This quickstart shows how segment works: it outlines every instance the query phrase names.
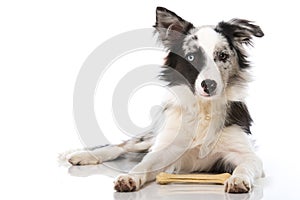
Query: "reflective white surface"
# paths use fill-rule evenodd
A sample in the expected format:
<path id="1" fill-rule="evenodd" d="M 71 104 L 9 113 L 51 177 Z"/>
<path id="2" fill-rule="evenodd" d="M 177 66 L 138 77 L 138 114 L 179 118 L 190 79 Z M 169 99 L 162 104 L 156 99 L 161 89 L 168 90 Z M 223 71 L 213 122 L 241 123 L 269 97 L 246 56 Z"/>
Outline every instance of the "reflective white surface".
<path id="1" fill-rule="evenodd" d="M 140 190 L 136 192 L 126 193 L 118 193 L 114 191 L 113 186 L 114 177 L 123 172 L 126 171 L 136 164 L 135 162 L 129 162 L 125 159 L 120 159 L 116 161 L 98 165 L 90 166 L 74 166 L 66 165 L 60 168 L 64 174 L 60 177 L 66 181 L 77 180 L 77 185 L 80 189 L 75 192 L 83 193 L 88 192 L 90 196 L 98 194 L 106 199 L 113 199 L 117 200 L 128 199 L 136 200 L 140 199 L 144 200 L 157 199 L 171 200 L 188 199 L 202 199 L 243 200 L 254 200 L 265 199 L 269 200 L 278 199 L 283 199 L 294 200 L 300 199 L 300 194 L 299 190 L 300 186 L 299 179 L 299 174 L 296 173 L 297 166 L 288 166 L 289 162 L 283 162 L 279 165 L 273 165 L 277 162 L 270 157 L 264 160 L 266 175 L 266 177 L 255 181 L 254 186 L 250 193 L 242 194 L 229 194 L 224 192 L 224 185 L 202 184 L 177 184 L 159 185 L 154 182 L 147 184 Z M 68 188 L 71 189 L 75 185 L 72 182 Z M 292 170 L 285 171 L 284 168 L 289 168 Z M 289 158 L 286 157 L 281 160 L 284 161 Z M 96 192 L 92 189 L 90 188 L 96 188 Z"/>
<path id="2" fill-rule="evenodd" d="M 263 190 L 264 180 L 259 180 L 255 182 L 255 186 L 250 193 L 242 194 L 229 194 L 224 192 L 224 185 L 204 184 L 176 184 L 160 185 L 154 182 L 147 184 L 140 190 L 136 192 L 123 193 L 119 193 L 114 191 L 104 191 L 107 199 L 112 194 L 113 199 L 118 200 L 130 199 L 131 200 L 150 200 L 154 199 L 175 200 L 188 199 L 192 200 L 196 199 L 217 200 L 255 200 L 262 199 L 263 195 Z M 83 177 L 95 175 L 105 175 L 97 177 L 99 178 L 99 183 L 110 184 L 114 181 L 112 177 L 108 178 L 104 176 L 114 176 L 118 174 L 115 170 L 103 165 L 98 165 L 96 166 L 73 166 L 69 168 L 70 175 L 75 176 Z M 123 167 L 126 165 L 125 161 Z"/>

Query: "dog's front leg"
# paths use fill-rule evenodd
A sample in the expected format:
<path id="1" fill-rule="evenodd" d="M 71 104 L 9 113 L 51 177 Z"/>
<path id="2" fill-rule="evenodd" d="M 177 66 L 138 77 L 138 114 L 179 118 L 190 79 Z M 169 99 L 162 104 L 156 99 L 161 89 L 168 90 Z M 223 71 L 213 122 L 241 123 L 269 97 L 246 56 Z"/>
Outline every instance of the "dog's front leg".
<path id="1" fill-rule="evenodd" d="M 233 163 L 239 160 L 237 166 L 233 172 L 232 176 L 226 181 L 225 186 L 225 191 L 231 193 L 244 193 L 249 192 L 252 186 L 255 179 L 260 178 L 263 176 L 263 170 L 262 161 L 253 153 L 248 153 L 250 154 L 233 155 L 235 158 Z"/>
<path id="2" fill-rule="evenodd" d="M 194 120 L 194 115 L 192 115 L 185 109 L 178 106 L 172 106 L 164 110 L 165 119 L 163 129 L 162 127 L 156 136 L 154 144 L 151 146 L 151 150 L 138 165 L 133 168 L 128 174 L 118 176 L 115 182 L 115 189 L 120 192 L 126 192 L 133 191 L 137 190 L 143 186 L 146 182 L 153 181 L 158 173 L 164 171 L 173 172 L 177 169 L 180 169 L 180 159 L 184 154 L 190 148 L 194 138 L 197 132 L 196 129 L 198 126 L 198 121 Z M 192 127 L 196 127 L 194 131 Z M 191 123 L 192 120 L 195 123 Z"/>
<path id="3" fill-rule="evenodd" d="M 139 189 L 146 183 L 155 180 L 156 175 L 160 172 L 164 171 L 173 172 L 177 167 L 178 160 L 184 152 L 179 150 L 175 148 L 168 148 L 161 151 L 156 151 L 148 153 L 141 162 L 137 165 L 127 174 L 122 174 L 117 177 L 114 183 L 116 191 L 121 192 L 129 192 L 134 191 Z"/>

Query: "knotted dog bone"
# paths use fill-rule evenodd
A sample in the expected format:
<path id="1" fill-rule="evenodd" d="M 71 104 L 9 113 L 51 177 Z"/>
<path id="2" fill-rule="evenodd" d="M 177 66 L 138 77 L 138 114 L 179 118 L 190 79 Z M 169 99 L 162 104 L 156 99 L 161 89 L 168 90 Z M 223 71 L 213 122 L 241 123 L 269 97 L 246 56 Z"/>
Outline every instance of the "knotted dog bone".
<path id="1" fill-rule="evenodd" d="M 207 183 L 224 184 L 227 179 L 232 175 L 228 173 L 216 174 L 172 174 L 161 172 L 163 173 L 159 173 L 156 177 L 156 182 L 159 184 L 178 183 Z"/>

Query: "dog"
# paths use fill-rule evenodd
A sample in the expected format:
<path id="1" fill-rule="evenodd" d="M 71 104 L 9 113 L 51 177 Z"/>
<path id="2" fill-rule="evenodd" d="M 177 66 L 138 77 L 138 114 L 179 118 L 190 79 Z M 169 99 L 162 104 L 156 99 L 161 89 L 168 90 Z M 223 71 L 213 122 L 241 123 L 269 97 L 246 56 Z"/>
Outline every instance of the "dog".
<path id="1" fill-rule="evenodd" d="M 255 154 L 253 141 L 250 139 L 252 119 L 245 103 L 246 91 L 250 78 L 249 70 L 250 66 L 245 46 L 252 45 L 253 37 L 263 37 L 264 35 L 260 27 L 247 20 L 241 19 L 233 19 L 227 22 L 222 21 L 215 26 L 204 26 L 196 27 L 173 12 L 163 7 L 156 7 L 156 21 L 154 28 L 159 40 L 168 52 L 161 72 L 160 78 L 168 83 L 167 87 L 171 89 L 177 98 L 168 97 L 164 104 L 163 114 L 164 118 L 164 126 L 140 137 L 131 139 L 120 144 L 79 151 L 68 155 L 68 161 L 73 165 L 93 165 L 113 160 L 129 152 L 146 153 L 142 160 L 127 174 L 122 174 L 117 177 L 114 183 L 114 187 L 117 192 L 130 192 L 138 190 L 146 183 L 155 180 L 156 175 L 160 172 L 180 173 L 207 172 L 217 173 L 226 172 L 233 174 L 225 183 L 225 192 L 234 193 L 245 193 L 250 191 L 255 180 L 264 176 L 262 160 Z"/>

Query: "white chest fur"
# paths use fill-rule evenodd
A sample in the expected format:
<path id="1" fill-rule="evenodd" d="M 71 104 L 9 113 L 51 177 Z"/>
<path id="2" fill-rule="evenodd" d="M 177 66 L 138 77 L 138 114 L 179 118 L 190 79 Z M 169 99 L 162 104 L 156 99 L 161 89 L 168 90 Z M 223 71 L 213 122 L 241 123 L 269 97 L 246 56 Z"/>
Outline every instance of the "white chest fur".
<path id="1" fill-rule="evenodd" d="M 158 133 L 154 146 L 152 148 L 153 151 L 158 151 L 167 148 L 171 145 L 175 146 L 183 151 L 199 146 L 200 148 L 199 156 L 203 157 L 207 155 L 216 143 L 218 140 L 219 133 L 224 124 L 226 111 L 226 104 L 223 98 L 209 101 L 205 101 L 194 96 L 188 87 L 184 86 L 177 86 L 172 88 L 173 96 L 167 98 L 164 114 L 165 123 Z"/>

